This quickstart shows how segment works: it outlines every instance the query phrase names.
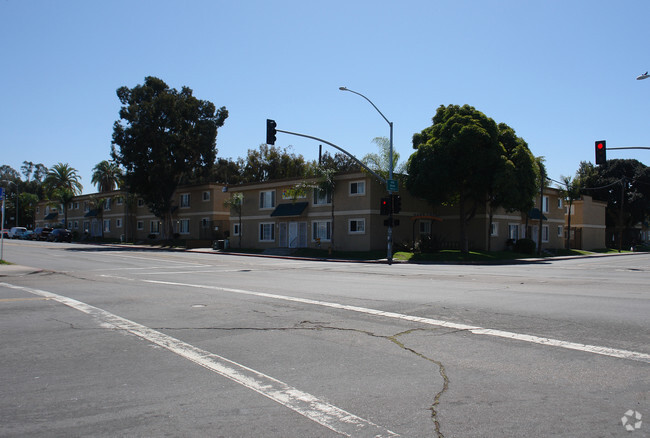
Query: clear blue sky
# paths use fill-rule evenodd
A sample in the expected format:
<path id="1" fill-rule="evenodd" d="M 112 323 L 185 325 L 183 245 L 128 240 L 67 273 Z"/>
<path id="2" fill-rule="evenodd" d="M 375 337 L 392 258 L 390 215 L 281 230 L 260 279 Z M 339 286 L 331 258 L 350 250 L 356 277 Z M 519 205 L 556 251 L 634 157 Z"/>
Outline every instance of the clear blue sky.
<path id="1" fill-rule="evenodd" d="M 470 104 L 498 122 L 505 122 L 527 141 L 534 155 L 545 157 L 550 178 L 574 175 L 581 160 L 594 161 L 594 140 L 606 139 L 608 147 L 650 146 L 650 80 L 638 81 L 634 78 L 650 68 L 650 3 L 646 1 L 549 1 L 433 0 L 411 1 L 353 0 L 309 1 L 133 0 L 90 1 L 1 0 L 0 27 L 2 102 L 0 106 L 0 162 L 19 170 L 24 160 L 50 165 L 67 162 L 81 173 L 85 194 L 96 191 L 90 180 L 93 166 L 110 156 L 112 128 L 121 107 L 115 92 L 118 87 L 140 85 L 146 76 L 157 76 L 173 88 L 190 87 L 197 97 L 228 108 L 230 115 L 217 137 L 218 156 L 236 158 L 265 142 L 265 119 L 276 119 L 278 128 L 323 138 L 360 156 L 377 150 L 372 138 L 389 134 L 388 125 L 364 98 L 338 90 L 342 85 L 368 96 L 394 125 L 394 145 L 404 161 L 412 152 L 412 135 L 428 127 L 438 105 Z M 312 160 L 318 156 L 318 142 L 278 133 L 277 147 L 293 146 L 293 151 Z M 608 158 L 635 158 L 650 165 L 650 151 L 609 151 Z"/>

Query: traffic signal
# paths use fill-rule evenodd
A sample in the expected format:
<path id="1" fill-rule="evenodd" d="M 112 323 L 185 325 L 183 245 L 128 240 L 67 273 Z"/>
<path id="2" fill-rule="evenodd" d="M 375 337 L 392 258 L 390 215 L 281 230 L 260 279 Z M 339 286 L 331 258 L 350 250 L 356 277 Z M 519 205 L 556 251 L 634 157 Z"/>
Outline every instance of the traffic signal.
<path id="1" fill-rule="evenodd" d="M 266 144 L 270 145 L 274 145 L 276 140 L 276 129 L 277 123 L 273 120 L 267 119 L 266 122 Z"/>
<path id="2" fill-rule="evenodd" d="M 597 165 L 601 165 L 606 163 L 606 142 L 607 141 L 604 140 L 600 141 L 596 141 L 595 144 L 595 161 Z"/>
<path id="3" fill-rule="evenodd" d="M 383 197 L 385 198 L 381 198 L 380 207 L 380 214 L 383 215 L 390 215 L 391 211 L 391 198 L 389 197 Z"/>
<path id="4" fill-rule="evenodd" d="M 392 209 L 394 214 L 400 213 L 401 209 L 401 196 L 396 194 L 395 194 L 393 195 L 392 196 Z"/>

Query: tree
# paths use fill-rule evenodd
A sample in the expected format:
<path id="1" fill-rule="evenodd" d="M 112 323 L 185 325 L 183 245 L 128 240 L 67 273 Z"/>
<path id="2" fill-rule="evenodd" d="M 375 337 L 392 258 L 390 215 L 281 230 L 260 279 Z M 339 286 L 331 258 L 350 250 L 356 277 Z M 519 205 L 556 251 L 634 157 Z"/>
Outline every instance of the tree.
<path id="1" fill-rule="evenodd" d="M 379 150 L 379 153 L 374 153 L 366 154 L 361 160 L 364 164 L 381 176 L 385 179 L 388 179 L 389 175 L 390 161 L 390 140 L 385 137 L 375 137 L 372 141 L 376 144 Z M 401 174 L 406 173 L 406 167 L 405 163 L 398 165 L 400 155 L 393 148 L 393 155 L 392 160 L 394 173 Z"/>
<path id="2" fill-rule="evenodd" d="M 499 141 L 505 152 L 501 157 L 501 164 L 496 170 L 489 185 L 488 196 L 489 219 L 487 227 L 491 227 L 494 208 L 503 207 L 507 212 L 518 211 L 527 213 L 534 205 L 534 197 L 537 191 L 538 169 L 533 155 L 529 149 L 527 144 L 522 138 L 517 136 L 514 130 L 505 123 L 500 123 L 498 127 L 499 133 Z M 491 239 L 488 239 L 488 250 L 491 250 Z M 492 230 L 488 228 L 488 237 Z"/>
<path id="3" fill-rule="evenodd" d="M 224 123 L 229 114 L 225 107 L 217 109 L 213 103 L 195 98 L 191 89 L 185 86 L 179 91 L 172 89 L 161 79 L 149 76 L 144 83 L 133 88 L 121 87 L 116 91 L 122 106 L 119 113 L 120 118 L 114 125 L 111 156 L 116 163 L 124 167 L 126 184 L 131 191 L 139 194 L 152 212 L 163 222 L 163 237 L 171 237 L 173 233 L 172 213 L 173 207 L 173 194 L 183 179 L 199 179 L 209 176 L 216 157 L 216 141 L 217 131 Z"/>
<path id="4" fill-rule="evenodd" d="M 241 248 L 241 241 L 243 232 L 242 227 L 242 215 L 243 197 L 243 193 L 233 193 L 230 198 L 227 198 L 224 202 L 224 207 L 234 211 L 237 213 L 239 221 L 239 248 Z"/>
<path id="5" fill-rule="evenodd" d="M 112 161 L 103 160 L 94 167 L 91 182 L 97 186 L 100 193 L 112 191 L 117 187 L 122 175 L 121 169 L 116 162 Z"/>
<path id="6" fill-rule="evenodd" d="M 49 198 L 59 202 L 62 206 L 64 213 L 64 226 L 67 226 L 67 211 L 68 203 L 72 200 L 74 196 L 78 195 L 82 192 L 83 187 L 80 181 L 81 177 L 78 175 L 77 170 L 66 164 L 62 163 L 58 163 L 50 169 L 46 175 L 43 183 Z"/>
<path id="7" fill-rule="evenodd" d="M 571 248 L 570 242 L 571 240 L 571 213 L 573 201 L 580 199 L 581 190 L 579 178 L 572 179 L 570 176 L 561 176 L 561 181 L 563 184 L 559 186 L 560 194 L 568 203 L 568 213 L 566 245 L 565 246 L 567 250 Z"/>
<path id="8" fill-rule="evenodd" d="M 607 202 L 606 224 L 608 228 L 618 228 L 619 233 L 618 242 L 619 249 L 625 244 L 633 243 L 635 237 L 631 235 L 624 236 L 625 232 L 638 223 L 645 221 L 650 213 L 650 169 L 642 163 L 633 159 L 613 159 L 598 167 L 595 173 L 588 174 L 583 180 L 583 190 L 597 200 Z"/>
<path id="9" fill-rule="evenodd" d="M 486 201 L 493 177 L 503 164 L 502 156 L 505 152 L 503 147 L 499 142 L 499 131 L 495 122 L 476 109 L 468 105 L 439 106 L 431 126 L 413 136 L 413 146 L 416 150 L 409 159 L 407 166 L 408 174 L 405 187 L 414 195 L 425 199 L 432 204 L 456 205 L 459 209 L 460 235 L 460 247 L 462 252 L 468 253 L 467 227 L 469 220 L 474 216 L 478 204 Z"/>
<path id="10" fill-rule="evenodd" d="M 279 179 L 292 178 L 300 178 L 304 177 L 309 173 L 310 167 L 302 155 L 297 155 L 291 152 L 289 148 L 282 149 L 278 147 L 261 144 L 258 149 L 249 149 L 245 159 L 240 158 L 238 161 L 243 182 L 261 182 Z"/>

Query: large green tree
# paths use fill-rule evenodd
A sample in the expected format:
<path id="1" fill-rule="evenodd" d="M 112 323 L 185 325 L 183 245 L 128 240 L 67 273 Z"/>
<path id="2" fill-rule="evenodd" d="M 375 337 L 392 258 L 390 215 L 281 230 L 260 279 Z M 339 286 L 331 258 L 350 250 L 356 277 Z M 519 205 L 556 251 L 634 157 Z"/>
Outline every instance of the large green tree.
<path id="1" fill-rule="evenodd" d="M 637 160 L 631 159 L 612 159 L 594 169 L 586 164 L 581 166 L 577 176 L 581 181 L 583 192 L 592 195 L 594 199 L 607 202 L 607 208 L 606 223 L 608 228 L 618 228 L 618 244 L 619 248 L 632 242 L 634 238 L 632 232 L 624 232 L 638 223 L 646 221 L 650 215 L 650 168 Z"/>
<path id="2" fill-rule="evenodd" d="M 407 189 L 414 195 L 425 199 L 433 205 L 443 204 L 457 206 L 459 211 L 460 234 L 459 238 L 461 251 L 468 252 L 467 226 L 469 221 L 474 215 L 478 206 L 485 203 L 494 184 L 494 177 L 502 171 L 506 151 L 499 140 L 499 128 L 493 120 L 471 106 L 448 105 L 439 107 L 432 120 L 434 124 L 413 136 L 413 146 L 416 150 L 410 157 L 407 165 L 408 175 L 406 182 Z"/>
<path id="3" fill-rule="evenodd" d="M 239 158 L 238 163 L 240 169 L 241 177 L 243 182 L 261 182 L 279 179 L 290 178 L 301 178 L 313 172 L 312 164 L 305 161 L 304 157 L 291 152 L 290 147 L 282 149 L 276 146 L 271 146 L 263 144 L 257 149 L 249 149 L 246 158 Z"/>
<path id="4" fill-rule="evenodd" d="M 129 190 L 140 195 L 150 209 L 163 223 L 163 239 L 173 234 L 172 214 L 173 208 L 173 195 L 181 181 L 201 179 L 210 175 L 217 154 L 216 143 L 217 129 L 223 125 L 229 114 L 225 107 L 217 109 L 212 102 L 195 98 L 191 89 L 185 86 L 179 91 L 170 87 L 161 79 L 149 76 L 145 78 L 144 84 L 132 88 L 122 87 L 116 91 L 122 106 L 119 112 L 120 119 L 114 123 L 111 158 L 125 169 L 125 181 Z"/>
<path id="5" fill-rule="evenodd" d="M 61 204 L 64 212 L 64 226 L 67 226 L 67 211 L 68 204 L 76 195 L 80 194 L 83 188 L 81 182 L 81 178 L 77 170 L 73 168 L 67 163 L 56 163 L 47 173 L 43 182 L 48 198 Z"/>

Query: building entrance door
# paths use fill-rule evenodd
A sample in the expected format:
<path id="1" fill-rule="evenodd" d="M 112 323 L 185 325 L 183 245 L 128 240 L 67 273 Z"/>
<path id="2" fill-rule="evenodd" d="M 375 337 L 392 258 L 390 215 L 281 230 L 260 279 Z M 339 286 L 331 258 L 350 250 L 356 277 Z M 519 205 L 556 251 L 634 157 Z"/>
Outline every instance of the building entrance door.
<path id="1" fill-rule="evenodd" d="M 288 247 L 291 248 L 298 248 L 298 223 L 296 222 L 289 222 L 288 233 Z"/>

